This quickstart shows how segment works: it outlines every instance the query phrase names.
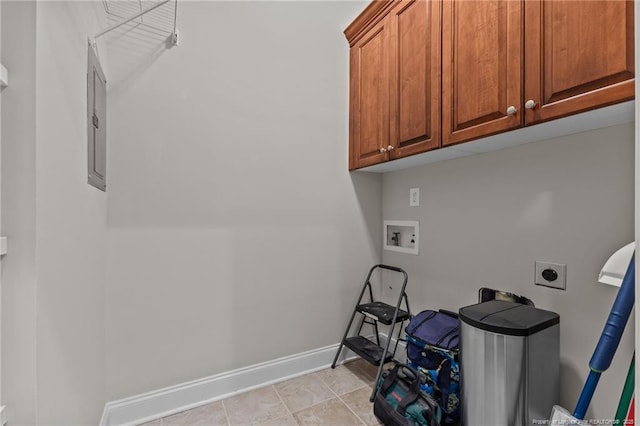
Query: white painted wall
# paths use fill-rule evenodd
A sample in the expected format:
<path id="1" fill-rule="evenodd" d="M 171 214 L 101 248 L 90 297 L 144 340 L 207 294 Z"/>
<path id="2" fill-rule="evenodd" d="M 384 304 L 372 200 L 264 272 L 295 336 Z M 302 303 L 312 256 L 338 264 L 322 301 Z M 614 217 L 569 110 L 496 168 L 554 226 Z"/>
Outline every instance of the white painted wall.
<path id="1" fill-rule="evenodd" d="M 598 272 L 611 253 L 634 239 L 634 127 L 632 123 L 484 154 L 386 174 L 383 178 L 383 217 L 387 220 L 420 220 L 420 256 L 383 251 L 383 261 L 406 269 L 410 278 L 408 293 L 414 312 L 429 308 L 457 309 L 477 302 L 479 287 L 489 287 L 510 291 L 532 298 L 538 307 L 558 312 L 561 319 L 561 405 L 573 411 L 588 371 L 588 363 L 616 294 L 616 288 L 597 283 Z M 631 320 L 611 368 L 603 375 L 588 414 L 596 418 L 611 419 L 615 412 L 634 347 L 634 321 Z M 567 264 L 567 291 L 561 291 L 533 285 L 535 259 Z M 420 207 L 409 207 L 409 188 L 420 187 Z"/>
<path id="2" fill-rule="evenodd" d="M 11 254 L 2 259 L 2 331 L 2 391 L 3 403 L 11 407 L 11 421 L 19 425 L 33 425 L 36 419 L 36 294 L 35 223 L 36 189 L 35 158 L 35 126 L 32 119 L 36 101 L 35 88 L 35 3 L 25 2 L 2 2 L 2 12 L 2 63 L 11 73 L 11 86 L 2 91 L 1 165 L 2 221 L 1 228 L 11 242 Z"/>
<path id="3" fill-rule="evenodd" d="M 1 379 L 2 375 L 2 341 L 1 337 L 2 325 L 2 303 L 1 299 L 2 287 L 2 263 L 0 260 L 0 405 L 1 407 L 3 402 L 2 393 Z M 2 187 L 1 183 L 2 181 L 1 171 L 2 165 L 1 159 L 2 149 L 1 150 L 2 142 L 2 128 L 1 124 L 2 120 L 1 107 L 1 100 L 0 103 L 0 236 L 3 236 L 2 231 L 2 221 L 1 219 L 2 215 L 2 211 L 1 207 L 2 199 L 1 193 Z M 0 58 L 2 57 L 1 53 L 2 49 L 1 50 L 2 30 L 1 32 L 2 24 L 2 9 L 0 6 Z"/>
<path id="4" fill-rule="evenodd" d="M 120 75 L 110 91 L 109 139 L 107 335 L 107 400 L 112 400 L 336 343 L 340 337 L 368 269 L 379 260 L 381 247 L 381 176 L 347 173 L 348 109 L 348 46 L 341 32 L 362 9 L 363 3 L 335 2 L 179 2 L 180 47 L 164 50 L 154 41 L 143 47 L 137 66 L 123 64 L 130 57 L 120 50 L 127 37 L 109 39 L 110 69 Z"/>
<path id="5" fill-rule="evenodd" d="M 104 402 L 337 342 L 367 269 L 380 258 L 382 218 L 421 220 L 421 256 L 383 253 L 383 261 L 406 268 L 411 278 L 409 288 L 413 311 L 431 307 L 455 308 L 475 301 L 478 286 L 489 285 L 524 293 L 542 307 L 558 311 L 562 319 L 563 406 L 573 406 L 587 369 L 586 365 L 616 291 L 594 281 L 601 264 L 618 247 L 633 237 L 633 128 L 627 125 L 385 175 L 347 172 L 347 45 L 340 31 L 362 10 L 363 3 L 329 2 L 180 2 L 181 47 L 168 50 L 152 39 L 125 62 L 122 37 L 109 44 L 110 116 L 109 194 L 103 194 L 86 185 L 85 93 L 86 37 L 100 27 L 99 2 L 1 2 L 2 61 L 11 71 L 11 86 L 2 92 L 1 227 L 11 240 L 11 252 L 2 262 L 2 398 L 9 408 L 10 424 L 96 424 Z M 604 377 L 592 406 L 593 417 L 611 417 L 633 345 L 629 330 L 611 369 Z M 568 290 L 564 294 L 530 284 L 535 258 L 568 263 Z M 423 206 L 408 208 L 408 189 L 419 185 Z"/>
<path id="6" fill-rule="evenodd" d="M 106 195 L 86 183 L 87 170 L 86 83 L 87 55 L 87 37 L 105 26 L 102 5 L 94 2 L 37 2 L 36 77 L 36 163 L 37 187 L 36 227 L 38 279 L 37 308 L 37 366 L 38 424 L 81 424 L 98 418 L 104 401 L 104 363 L 105 349 L 104 320 L 105 316 L 104 295 L 106 276 Z"/>
<path id="7" fill-rule="evenodd" d="M 86 102 L 87 37 L 105 24 L 100 12 L 101 4 L 92 2 L 2 2 L 2 63 L 11 71 L 12 85 L 2 92 L 2 228 L 11 240 L 11 254 L 3 258 L 2 337 L 2 393 L 10 424 L 80 425 L 98 423 L 104 402 L 104 358 L 105 354 L 104 293 L 106 278 L 106 195 L 87 185 Z"/>

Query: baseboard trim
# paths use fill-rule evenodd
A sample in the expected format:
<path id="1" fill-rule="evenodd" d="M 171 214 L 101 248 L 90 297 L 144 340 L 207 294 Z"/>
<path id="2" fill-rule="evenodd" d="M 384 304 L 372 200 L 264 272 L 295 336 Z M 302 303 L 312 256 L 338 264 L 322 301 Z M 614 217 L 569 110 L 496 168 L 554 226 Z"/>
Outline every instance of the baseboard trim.
<path id="1" fill-rule="evenodd" d="M 332 362 L 339 345 L 335 344 L 313 350 L 242 368 L 135 396 L 106 403 L 100 426 L 131 426 L 160 418 L 225 398 L 235 394 L 282 381 L 329 367 Z M 342 352 L 339 363 L 354 357 L 353 353 L 345 348 Z"/>
<path id="2" fill-rule="evenodd" d="M 226 398 L 233 395 L 327 368 L 331 365 L 339 344 L 335 344 L 257 364 L 185 383 L 107 403 L 100 422 L 100 426 L 134 426 Z M 357 357 L 354 353 L 344 347 L 338 362 L 339 364 Z M 404 341 L 399 341 L 396 354 L 399 361 L 404 362 L 406 351 Z M 383 346 L 387 337 L 385 333 L 379 333 Z M 390 350 L 397 340 L 392 339 Z"/>

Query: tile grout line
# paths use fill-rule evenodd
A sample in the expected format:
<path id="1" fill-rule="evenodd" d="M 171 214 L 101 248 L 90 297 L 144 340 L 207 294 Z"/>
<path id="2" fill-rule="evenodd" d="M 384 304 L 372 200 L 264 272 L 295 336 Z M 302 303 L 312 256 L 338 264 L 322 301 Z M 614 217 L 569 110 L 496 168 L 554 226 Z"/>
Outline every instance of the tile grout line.
<path id="1" fill-rule="evenodd" d="M 228 414 L 228 412 L 224 403 L 224 399 L 222 400 L 220 400 L 223 410 L 224 414 L 225 414 L 225 418 L 227 426 L 229 426 L 231 425 L 230 418 Z M 224 398 L 227 399 L 229 398 Z"/>
<path id="2" fill-rule="evenodd" d="M 362 424 L 362 425 L 367 426 L 367 424 L 351 407 L 347 402 L 342 399 L 340 395 L 337 395 L 338 399 L 346 406 L 349 411 L 351 411 Z M 354 392 L 363 388 L 359 388 L 351 392 Z"/>
<path id="3" fill-rule="evenodd" d="M 330 387 L 322 378 L 318 373 L 319 372 L 316 372 L 308 374 L 308 376 L 313 376 L 317 378 L 321 384 L 327 388 L 334 396 L 330 396 L 329 398 L 325 399 L 322 400 L 312 404 L 307 407 L 302 408 L 296 411 L 295 413 L 309 409 L 317 406 L 333 399 L 336 395 Z M 294 412 L 292 412 L 293 416 Z"/>
<path id="4" fill-rule="evenodd" d="M 321 383 L 321 384 L 325 386 L 333 396 L 308 406 L 300 409 L 294 412 L 290 410 L 276 389 L 275 389 L 278 396 L 282 399 L 283 403 L 287 409 L 290 413 L 296 423 L 299 424 L 299 423 L 296 419 L 294 414 L 317 406 L 336 398 L 340 399 L 339 395 L 334 392 L 326 381 L 322 379 L 321 375 L 317 374 L 319 372 L 309 373 L 309 374 L 304 376 L 315 376 Z"/>
<path id="5" fill-rule="evenodd" d="M 278 398 L 282 404 L 285 408 L 289 415 L 294 421 L 297 424 L 299 424 L 295 417 L 294 418 L 293 412 L 292 412 L 284 401 L 282 397 L 279 393 L 275 385 L 271 385 Z"/>
<path id="6" fill-rule="evenodd" d="M 367 426 L 367 422 L 362 419 L 355 411 L 330 385 L 318 371 L 313 373 L 309 373 L 305 376 L 314 376 L 328 389 L 333 396 L 325 400 L 316 403 L 308 407 L 306 407 L 297 411 L 302 411 L 316 406 L 336 398 L 341 403 L 345 405 L 347 409 L 351 412 L 362 425 Z M 353 365 L 353 367 L 357 372 L 352 371 L 351 368 L 348 368 L 341 365 L 349 374 L 353 374 L 356 378 L 364 383 L 363 385 L 344 393 L 346 395 L 364 388 L 370 388 L 369 383 L 361 377 L 364 377 L 370 376 L 365 369 L 358 365 Z M 294 415 L 294 413 L 287 405 L 274 384 L 268 386 L 270 386 L 276 394 L 277 398 L 284 407 L 290 419 L 292 419 L 296 424 L 300 424 Z M 228 410 L 224 401 L 230 398 L 226 398 L 220 401 L 227 426 L 232 426 Z M 157 419 L 159 422 L 159 426 L 165 426 L 167 417 Z"/>
<path id="7" fill-rule="evenodd" d="M 359 365 L 354 365 L 354 368 L 360 372 L 364 377 L 369 376 L 368 372 L 367 372 L 363 366 Z M 377 386 L 377 384 L 375 380 L 375 375 L 372 380 L 374 382 L 370 385 L 366 386 L 370 389 Z M 362 422 L 366 425 L 368 425 L 369 424 L 358 416 Z M 346 402 L 344 403 L 348 406 L 346 407 L 352 408 Z M 371 408 L 373 411 L 373 403 L 369 402 L 371 404 Z M 357 416 L 355 412 L 353 413 Z M 358 388 L 361 389 L 363 388 Z M 367 400 L 368 402 L 368 397 Z"/>
<path id="8" fill-rule="evenodd" d="M 338 399 L 341 403 L 345 405 L 348 410 L 360 421 L 362 425 L 367 426 L 367 423 L 360 418 L 357 414 L 341 397 L 338 393 L 334 391 L 331 387 L 322 377 L 319 378 L 326 384 L 329 389 Z M 363 385 L 363 386 L 346 393 L 347 394 L 361 389 L 368 386 L 367 384 Z"/>

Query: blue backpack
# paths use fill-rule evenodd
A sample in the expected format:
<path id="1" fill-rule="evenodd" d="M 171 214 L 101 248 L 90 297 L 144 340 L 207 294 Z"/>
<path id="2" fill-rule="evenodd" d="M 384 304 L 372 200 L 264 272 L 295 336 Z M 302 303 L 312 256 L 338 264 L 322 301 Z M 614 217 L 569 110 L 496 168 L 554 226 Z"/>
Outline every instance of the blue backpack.
<path id="1" fill-rule="evenodd" d="M 409 364 L 427 377 L 426 383 L 420 386 L 423 390 L 433 396 L 438 403 L 442 411 L 442 424 L 454 424 L 460 422 L 460 392 L 459 333 L 460 327 L 457 315 L 443 311 L 424 310 L 412 318 L 405 330 L 407 337 L 407 353 Z"/>

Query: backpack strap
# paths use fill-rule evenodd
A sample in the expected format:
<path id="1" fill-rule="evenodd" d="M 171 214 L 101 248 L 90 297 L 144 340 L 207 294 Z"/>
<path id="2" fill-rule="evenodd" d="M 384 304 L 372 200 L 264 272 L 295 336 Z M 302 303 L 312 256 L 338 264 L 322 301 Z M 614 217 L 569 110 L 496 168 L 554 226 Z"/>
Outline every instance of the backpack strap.
<path id="1" fill-rule="evenodd" d="M 455 312 L 443 309 L 439 309 L 439 312 L 452 317 L 456 319 L 459 319 L 459 315 Z"/>
<path id="2" fill-rule="evenodd" d="M 389 390 L 397 378 L 399 369 L 405 365 L 397 363 L 389 373 L 388 373 L 379 390 L 379 392 L 384 396 L 388 395 Z"/>
<path id="3" fill-rule="evenodd" d="M 411 383 L 407 392 L 403 399 L 398 403 L 398 410 L 397 408 L 398 413 L 404 416 L 406 412 L 407 407 L 418 399 L 418 397 L 420 390 L 420 380 L 419 376 L 416 376 Z"/>
<path id="4" fill-rule="evenodd" d="M 437 385 L 440 390 L 441 394 L 441 402 L 442 406 L 446 409 L 450 392 L 451 376 L 451 360 L 446 358 L 442 362 L 438 368 Z"/>

